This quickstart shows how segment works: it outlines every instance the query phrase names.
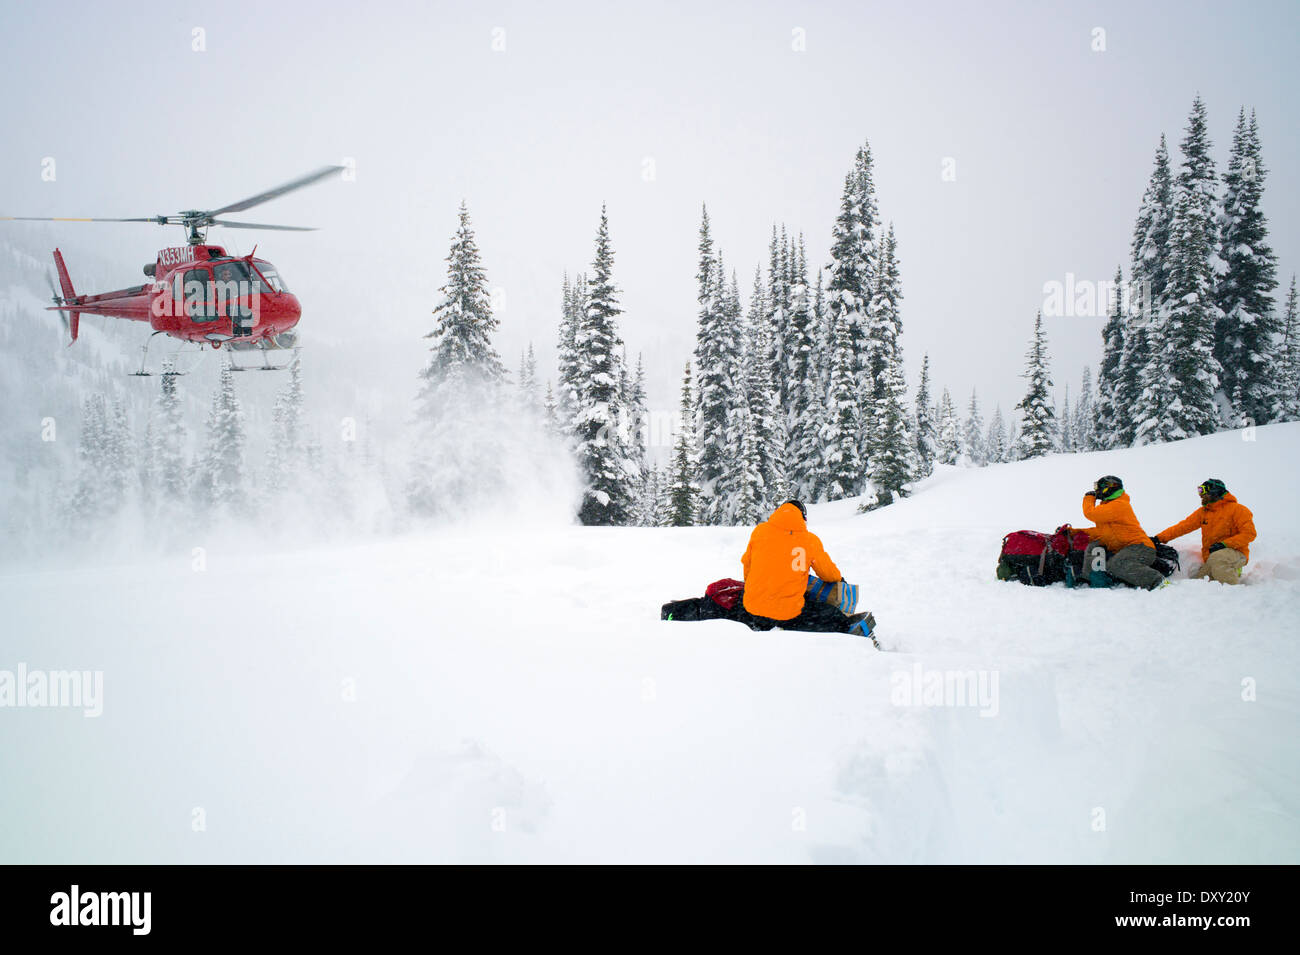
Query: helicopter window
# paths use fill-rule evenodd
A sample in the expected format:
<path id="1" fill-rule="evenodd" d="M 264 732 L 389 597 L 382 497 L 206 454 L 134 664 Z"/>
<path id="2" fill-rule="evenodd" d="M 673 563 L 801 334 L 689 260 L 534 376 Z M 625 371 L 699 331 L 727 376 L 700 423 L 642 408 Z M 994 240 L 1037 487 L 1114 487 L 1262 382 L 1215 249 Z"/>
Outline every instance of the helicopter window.
<path id="1" fill-rule="evenodd" d="M 258 271 L 265 279 L 270 286 L 272 290 L 278 293 L 284 293 L 288 292 L 287 286 L 279 275 L 275 267 L 268 263 L 261 261 L 257 261 L 256 266 Z"/>
<path id="2" fill-rule="evenodd" d="M 212 274 L 205 269 L 190 269 L 183 274 L 183 289 L 186 315 L 196 321 L 208 321 L 217 318 L 217 312 L 208 295 Z"/>

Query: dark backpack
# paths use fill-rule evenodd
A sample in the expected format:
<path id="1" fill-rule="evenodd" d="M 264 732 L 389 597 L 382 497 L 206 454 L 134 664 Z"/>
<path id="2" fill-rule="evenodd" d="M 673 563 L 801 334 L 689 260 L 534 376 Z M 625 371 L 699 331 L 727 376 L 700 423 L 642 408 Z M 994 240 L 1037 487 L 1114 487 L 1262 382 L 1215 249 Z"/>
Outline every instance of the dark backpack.
<path id="1" fill-rule="evenodd" d="M 723 618 L 738 619 L 743 613 L 741 604 L 744 582 L 726 578 L 708 585 L 705 596 L 667 602 L 661 606 L 661 620 L 694 621 Z"/>

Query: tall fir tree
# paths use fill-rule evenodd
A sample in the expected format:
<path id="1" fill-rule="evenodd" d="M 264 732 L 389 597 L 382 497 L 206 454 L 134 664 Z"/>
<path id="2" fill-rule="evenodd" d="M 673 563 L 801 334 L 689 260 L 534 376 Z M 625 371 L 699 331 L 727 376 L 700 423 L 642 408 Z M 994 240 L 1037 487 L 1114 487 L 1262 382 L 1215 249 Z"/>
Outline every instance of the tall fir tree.
<path id="1" fill-rule="evenodd" d="M 915 473 L 922 478 L 930 475 L 938 455 L 937 438 L 937 426 L 931 405 L 929 361 L 927 352 L 923 357 L 921 376 L 915 398 L 913 418 L 914 426 L 914 442 L 916 457 Z"/>
<path id="2" fill-rule="evenodd" d="M 694 442 L 695 403 L 692 391 L 692 368 L 687 362 L 684 373 L 677 436 L 674 447 L 670 481 L 667 497 L 667 523 L 671 526 L 691 526 L 696 523 L 699 497 L 698 467 Z"/>
<path id="3" fill-rule="evenodd" d="M 878 218 L 872 158 L 869 144 L 865 144 L 857 152 L 853 167 L 846 176 L 838 215 L 832 233 L 831 261 L 828 267 L 827 306 L 833 329 L 842 321 L 846 329 L 855 380 L 859 448 L 866 448 L 872 430 L 873 406 L 872 350 L 869 344 L 871 307 L 879 255 L 875 235 Z M 860 485 L 850 493 L 858 493 Z"/>
<path id="4" fill-rule="evenodd" d="M 1119 446 L 1121 439 L 1120 434 L 1129 418 L 1132 409 L 1122 405 L 1124 390 L 1121 371 L 1125 349 L 1126 321 L 1124 309 L 1123 276 L 1122 269 L 1117 266 L 1114 284 L 1114 294 L 1110 305 L 1108 317 L 1102 332 L 1103 352 L 1098 374 L 1097 395 L 1093 413 L 1095 420 L 1091 428 L 1092 440 L 1100 449 Z"/>
<path id="5" fill-rule="evenodd" d="M 1016 447 L 1017 457 L 1022 460 L 1049 454 L 1056 445 L 1056 423 L 1050 395 L 1053 384 L 1050 374 L 1046 337 L 1043 328 L 1041 311 L 1036 317 L 1030 348 L 1026 355 L 1027 363 L 1024 375 L 1028 383 L 1025 395 L 1015 407 L 1023 413 Z"/>
<path id="6" fill-rule="evenodd" d="M 270 491 L 281 491 L 294 486 L 305 462 L 306 448 L 303 420 L 304 396 L 301 373 L 301 358 L 296 356 L 289 364 L 289 379 L 285 387 L 276 397 L 272 413 L 272 440 L 270 448 L 267 486 Z"/>
<path id="7" fill-rule="evenodd" d="M 965 426 L 965 446 L 972 465 L 983 468 L 988 462 L 988 455 L 984 423 L 980 410 L 976 388 L 972 390 Z"/>
<path id="8" fill-rule="evenodd" d="M 1261 206 L 1265 174 L 1256 119 L 1253 111 L 1247 124 L 1244 108 L 1239 114 L 1228 167 L 1224 175 L 1225 192 L 1219 215 L 1219 258 L 1225 267 L 1216 289 L 1219 314 L 1215 324 L 1215 356 L 1222 369 L 1222 386 L 1236 419 L 1261 424 L 1270 421 L 1275 403 L 1275 345 L 1279 329 L 1272 296 L 1277 286 L 1276 257 L 1268 241 L 1268 226 Z"/>
<path id="9" fill-rule="evenodd" d="M 537 375 L 537 364 L 532 341 L 521 355 L 518 384 L 519 398 L 520 405 L 525 414 L 535 417 L 540 415 L 542 411 L 542 400 L 539 391 Z"/>
<path id="10" fill-rule="evenodd" d="M 1168 376 L 1163 364 L 1163 322 L 1167 309 L 1172 253 L 1175 190 L 1165 137 L 1162 133 L 1151 175 L 1139 209 L 1131 245 L 1131 273 L 1129 302 L 1116 301 L 1115 310 L 1125 308 L 1123 346 L 1114 386 L 1107 378 L 1107 395 L 1103 407 L 1107 447 L 1128 447 L 1138 440 L 1140 427 L 1144 434 L 1162 418 L 1171 399 L 1166 384 Z M 1147 387 L 1154 379 L 1155 387 Z"/>
<path id="11" fill-rule="evenodd" d="M 818 302 L 815 295 L 809 295 L 802 236 L 801 236 L 792 286 L 792 298 L 785 372 L 790 400 L 787 417 L 787 469 L 791 493 L 806 501 L 816 500 L 826 481 L 822 448 L 824 426 L 825 398 L 820 392 L 821 375 L 818 366 L 826 357 L 817 353 Z"/>
<path id="12" fill-rule="evenodd" d="M 990 423 L 986 443 L 988 463 L 1002 463 L 1008 460 L 1008 437 L 1000 404 L 995 406 L 995 411 Z"/>
<path id="13" fill-rule="evenodd" d="M 171 502 L 181 502 L 186 492 L 186 469 L 185 454 L 188 438 L 174 364 L 169 360 L 164 366 L 160 378 L 160 393 L 157 400 L 155 424 L 151 432 L 150 453 L 153 477 L 153 490 L 160 499 Z"/>
<path id="14" fill-rule="evenodd" d="M 783 481 L 781 452 L 785 444 L 775 362 L 776 357 L 761 271 L 756 269 L 754 285 L 748 313 L 746 360 L 746 395 L 754 435 L 752 452 L 767 495 L 781 494 L 779 486 Z"/>
<path id="15" fill-rule="evenodd" d="M 640 479 L 619 429 L 626 419 L 619 392 L 622 341 L 618 331 L 618 317 L 622 312 L 612 274 L 614 255 L 610 239 L 606 207 L 602 205 L 591 276 L 586 289 L 587 306 L 575 340 L 580 362 L 575 429 L 578 459 L 586 484 L 578 518 L 586 525 L 622 525 L 631 522 L 635 484 Z"/>
<path id="16" fill-rule="evenodd" d="M 581 275 L 571 284 L 566 273 L 562 288 L 562 315 L 559 327 L 557 346 L 558 372 L 558 385 L 556 399 L 557 418 L 565 433 L 571 433 L 576 412 L 581 362 L 576 343 L 578 330 L 582 323 L 586 308 L 586 284 L 585 275 Z"/>
<path id="17" fill-rule="evenodd" d="M 835 346 L 832 358 L 832 382 L 829 406 L 830 413 L 823 443 L 826 461 L 826 499 L 831 502 L 860 494 L 863 486 L 863 464 L 859 452 L 860 439 L 858 394 L 852 341 L 849 332 L 850 314 L 843 309 L 835 315 Z"/>
<path id="18" fill-rule="evenodd" d="M 234 384 L 234 376 L 229 362 L 223 362 L 217 388 L 214 394 L 207 422 L 205 450 L 199 470 L 196 491 L 197 499 L 204 505 L 238 507 L 242 504 L 246 490 L 246 481 L 244 455 L 246 442 L 245 418 Z"/>
<path id="19" fill-rule="evenodd" d="M 1271 419 L 1277 421 L 1300 421 L 1300 315 L 1298 309 L 1296 277 L 1293 273 L 1285 304 L 1276 364 L 1277 370 L 1277 386 L 1274 390 L 1274 405 Z"/>
<path id="20" fill-rule="evenodd" d="M 500 321 L 492 314 L 490 293 L 466 205 L 463 201 L 459 210 L 459 222 L 448 257 L 447 283 L 439 290 L 444 296 L 434 310 L 435 328 L 424 337 L 432 340 L 429 359 L 421 374 L 422 386 L 417 402 L 417 418 L 426 422 L 441 416 L 448 391 L 480 385 L 498 386 L 505 376 L 505 370 L 490 338 Z"/>
<path id="21" fill-rule="evenodd" d="M 732 445 L 739 437 L 731 428 L 734 410 L 740 402 L 741 384 L 735 379 L 740 367 L 738 318 L 729 299 L 723 262 L 713 243 L 707 209 L 703 210 L 699 236 L 697 283 L 698 321 L 694 356 L 697 375 L 696 412 L 695 427 L 699 469 L 700 494 L 698 518 L 702 524 L 729 524 L 737 449 Z"/>
<path id="22" fill-rule="evenodd" d="M 1151 344 L 1153 353 L 1140 380 L 1145 397 L 1144 404 L 1151 414 L 1138 425 L 1136 440 L 1144 445 L 1215 432 L 1221 420 L 1214 396 L 1219 384 L 1220 367 L 1214 355 L 1214 332 L 1219 313 L 1215 300 L 1214 262 L 1217 238 L 1214 214 L 1216 179 L 1203 101 L 1196 97 L 1181 147 L 1184 159 L 1176 182 L 1169 276 Z"/>
<path id="23" fill-rule="evenodd" d="M 1070 405 L 1069 394 L 1069 387 L 1068 382 L 1065 387 L 1065 394 L 1063 404 L 1056 416 L 1058 423 L 1058 449 L 1063 453 L 1073 453 L 1076 449 L 1074 430 L 1074 412 Z"/>
<path id="24" fill-rule="evenodd" d="M 1084 366 L 1081 388 L 1074 412 L 1073 428 L 1075 449 L 1082 452 L 1098 450 L 1096 438 L 1096 416 L 1090 367 Z"/>
<path id="25" fill-rule="evenodd" d="M 962 456 L 962 440 L 961 427 L 948 389 L 945 387 L 935 412 L 937 434 L 936 441 L 936 459 L 938 463 L 949 465 L 958 465 Z"/>
<path id="26" fill-rule="evenodd" d="M 892 222 L 880 243 L 880 254 L 868 316 L 868 371 L 871 377 L 869 391 L 872 397 L 872 419 L 863 431 L 870 453 L 887 448 L 891 462 L 871 463 L 871 474 L 896 473 L 899 466 L 893 448 L 902 434 L 906 444 L 912 444 L 911 424 L 905 413 L 900 421 L 893 419 L 893 405 L 905 400 L 904 372 L 901 342 L 902 328 L 901 307 L 902 295 L 896 236 Z M 906 480 L 910 480 L 912 470 L 908 467 Z"/>
<path id="27" fill-rule="evenodd" d="M 900 362 L 891 362 L 876 393 L 876 420 L 875 437 L 870 456 L 870 482 L 875 491 L 877 506 L 892 504 L 895 496 L 904 497 L 912 477 L 913 455 L 912 435 L 904 405 L 905 385 Z"/>

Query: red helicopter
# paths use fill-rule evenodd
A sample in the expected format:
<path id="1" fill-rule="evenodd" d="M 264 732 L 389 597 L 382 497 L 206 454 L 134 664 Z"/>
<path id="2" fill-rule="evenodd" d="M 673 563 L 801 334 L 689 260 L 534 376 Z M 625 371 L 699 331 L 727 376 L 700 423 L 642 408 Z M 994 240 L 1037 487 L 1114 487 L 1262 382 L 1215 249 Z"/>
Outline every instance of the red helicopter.
<path id="1" fill-rule="evenodd" d="M 211 211 L 189 210 L 175 215 L 120 219 L 40 217 L 0 217 L 0 221 L 111 222 L 147 222 L 162 225 L 182 225 L 187 231 L 187 246 L 160 249 L 156 261 L 142 267 L 151 283 L 99 294 L 77 295 L 60 250 L 52 252 L 62 294 L 51 288 L 54 304 L 49 310 L 60 311 L 73 343 L 78 337 L 80 316 L 89 314 L 147 322 L 154 331 L 145 342 L 139 375 L 149 375 L 144 366 L 149 341 L 158 334 L 233 351 L 261 351 L 264 364 L 257 370 L 280 370 L 288 365 L 272 365 L 266 355 L 271 350 L 296 349 L 301 306 L 271 263 L 256 256 L 256 246 L 248 256 L 232 257 L 220 246 L 206 244 L 206 231 L 210 226 L 283 231 L 314 231 L 309 227 L 259 224 L 218 219 L 226 213 L 239 212 L 317 182 L 344 169 L 340 166 L 327 166 L 267 191 Z M 232 364 L 233 370 L 249 370 Z"/>

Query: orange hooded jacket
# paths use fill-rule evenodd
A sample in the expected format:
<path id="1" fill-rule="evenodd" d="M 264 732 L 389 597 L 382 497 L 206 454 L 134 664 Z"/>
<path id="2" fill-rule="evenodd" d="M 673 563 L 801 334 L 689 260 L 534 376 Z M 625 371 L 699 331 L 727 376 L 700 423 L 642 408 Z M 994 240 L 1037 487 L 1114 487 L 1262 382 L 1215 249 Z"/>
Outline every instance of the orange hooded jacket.
<path id="1" fill-rule="evenodd" d="M 1082 528 L 1092 541 L 1101 543 L 1112 554 L 1134 544 L 1141 544 L 1152 548 L 1150 538 L 1141 527 L 1134 513 L 1128 494 L 1124 492 L 1119 497 L 1109 501 L 1098 502 L 1093 495 L 1085 495 L 1081 504 L 1084 518 L 1094 521 L 1096 527 Z"/>
<path id="2" fill-rule="evenodd" d="M 1187 534 L 1200 527 L 1202 536 L 1202 561 L 1208 560 L 1210 547 L 1217 542 L 1241 552 L 1248 560 L 1249 556 L 1248 544 L 1257 537 L 1252 512 L 1238 501 L 1231 493 L 1225 493 L 1223 497 L 1209 505 L 1199 508 L 1182 521 L 1160 532 L 1157 537 L 1161 542 L 1166 543 Z"/>
<path id="3" fill-rule="evenodd" d="M 834 584 L 842 579 L 841 573 L 826 553 L 819 538 L 810 532 L 800 511 L 792 503 L 782 503 L 766 521 L 759 524 L 752 533 L 747 549 L 741 559 L 744 571 L 743 607 L 750 614 L 778 620 L 789 620 L 802 612 L 810 567 L 823 580 Z"/>

